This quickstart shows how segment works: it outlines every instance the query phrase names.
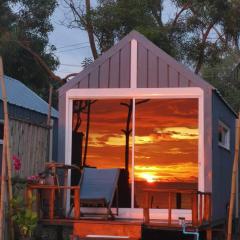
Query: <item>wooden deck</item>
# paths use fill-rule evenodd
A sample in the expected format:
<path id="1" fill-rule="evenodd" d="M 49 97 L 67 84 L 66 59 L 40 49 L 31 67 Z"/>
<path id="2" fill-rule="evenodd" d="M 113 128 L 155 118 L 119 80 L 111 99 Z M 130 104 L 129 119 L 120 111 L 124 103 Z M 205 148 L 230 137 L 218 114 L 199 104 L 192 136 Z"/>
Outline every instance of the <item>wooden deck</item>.
<path id="1" fill-rule="evenodd" d="M 125 238 L 134 240 L 138 240 L 142 239 L 143 235 L 143 231 L 160 232 L 159 234 L 165 234 L 168 232 L 176 233 L 177 235 L 182 234 L 182 228 L 177 221 L 173 221 L 171 225 L 168 225 L 168 220 L 151 220 L 147 224 L 142 220 L 127 219 L 105 220 L 101 220 L 87 219 L 89 220 L 81 219 L 56 219 L 52 220 L 48 219 L 42 219 L 41 222 L 44 225 L 54 225 L 71 226 L 73 229 L 72 236 L 76 236 L 82 239 L 98 239 L 98 240 L 111 238 L 112 239 L 121 239 Z M 198 228 L 199 232 L 200 232 L 204 235 L 206 240 L 211 240 L 211 225 L 206 225 Z M 189 231 L 195 231 L 197 228 L 190 225 L 188 228 Z"/>
<path id="2" fill-rule="evenodd" d="M 49 211 L 47 215 L 48 219 L 41 218 L 41 210 L 39 214 L 42 223 L 49 225 L 54 225 L 73 226 L 73 235 L 77 236 L 83 239 L 90 236 L 112 236 L 120 238 L 141 239 L 143 228 L 170 231 L 181 232 L 182 227 L 177 220 L 173 219 L 172 215 L 173 209 L 174 194 L 178 193 L 183 194 L 188 194 L 191 200 L 191 208 L 192 216 L 190 222 L 189 229 L 195 230 L 205 228 L 207 232 L 209 232 L 211 220 L 211 193 L 205 193 L 194 190 L 164 189 L 160 190 L 145 189 L 145 193 L 146 199 L 144 208 L 144 218 L 136 220 L 134 219 L 120 219 L 118 218 L 114 220 L 100 220 L 96 218 L 86 219 L 85 216 L 81 216 L 80 209 L 81 205 L 80 204 L 79 193 L 80 191 L 79 186 L 66 187 L 68 186 L 42 185 L 30 185 L 27 189 L 27 196 L 29 200 L 32 199 L 33 191 L 39 196 L 39 191 L 46 190 L 49 192 Z M 73 219 L 60 219 L 60 217 L 55 215 L 55 211 L 54 206 L 57 192 L 69 190 L 74 191 L 74 198 L 73 205 L 74 203 Z M 168 193 L 168 214 L 166 219 L 153 220 L 150 216 L 149 205 L 149 200 L 153 191 Z M 39 211 L 39 204 L 40 197 L 38 196 L 37 206 Z M 29 201 L 29 207 L 31 207 L 31 201 Z M 209 236 L 207 240 L 212 239 Z"/>

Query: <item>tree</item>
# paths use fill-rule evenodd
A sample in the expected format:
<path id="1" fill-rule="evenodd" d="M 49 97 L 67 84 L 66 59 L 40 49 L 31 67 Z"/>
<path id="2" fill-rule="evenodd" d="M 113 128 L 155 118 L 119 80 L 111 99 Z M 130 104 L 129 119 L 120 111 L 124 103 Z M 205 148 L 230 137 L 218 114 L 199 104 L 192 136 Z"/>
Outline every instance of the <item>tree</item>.
<path id="1" fill-rule="evenodd" d="M 48 34 L 54 29 L 49 19 L 57 5 L 57 0 L 40 1 L 38 0 L 5 0 L 0 2 L 0 12 L 2 12 L 0 19 L 1 32 L 0 35 L 0 54 L 3 56 L 5 73 L 8 75 L 20 80 L 36 92 L 43 98 L 47 99 L 48 95 L 49 84 L 53 78 L 57 78 L 53 72 L 55 70 L 59 63 L 54 54 L 55 46 L 49 46 Z"/>
<path id="2" fill-rule="evenodd" d="M 239 55 L 237 51 L 232 51 L 227 54 L 221 61 L 216 64 L 212 65 L 204 65 L 202 71 L 203 77 L 219 90 L 221 94 L 233 108 L 236 112 L 238 112 L 240 108 L 240 74 Z"/>
<path id="3" fill-rule="evenodd" d="M 127 34 L 134 29 L 138 30 L 152 40 L 153 42 L 172 55 L 174 55 L 174 47 L 168 40 L 167 33 L 168 33 L 162 21 L 162 1 L 156 0 L 145 0 L 141 1 L 137 0 L 98 0 L 97 4 L 94 8 L 90 6 L 90 0 L 81 1 L 73 0 L 64 0 L 65 5 L 72 11 L 72 18 L 69 22 L 69 26 L 75 28 L 79 28 L 87 31 L 92 52 L 93 58 L 96 59 L 96 56 L 107 50 Z"/>
<path id="4" fill-rule="evenodd" d="M 81 1 L 73 0 L 64 0 L 65 4 L 69 7 L 72 12 L 73 17 L 69 25 L 86 30 L 89 36 L 89 40 L 94 58 L 111 47 L 116 42 L 134 29 L 139 31 L 168 53 L 193 68 L 197 74 L 200 73 L 202 66 L 207 63 L 220 61 L 224 54 L 228 52 L 230 48 L 234 48 L 239 49 L 240 21 L 238 17 L 240 9 L 240 2 L 236 0 L 230 1 L 221 0 L 217 1 L 211 0 L 205 0 L 201 1 L 195 0 L 172 0 L 171 3 L 175 16 L 163 22 L 163 1 L 151 0 L 150 1 L 144 0 L 140 1 L 136 0 L 98 0 L 94 7 L 90 7 L 90 0 Z"/>
<path id="5" fill-rule="evenodd" d="M 229 50 L 233 48 L 238 48 L 238 43 L 240 31 L 240 26 L 238 18 L 235 19 L 240 10 L 240 1 L 228 1 L 222 0 L 216 1 L 210 0 L 198 1 L 193 0 L 189 1 L 185 0 L 175 0 L 174 2 L 176 7 L 180 10 L 174 20 L 168 21 L 172 28 L 170 35 L 176 37 L 175 44 L 178 48 L 182 60 L 186 62 L 194 68 L 197 75 L 201 70 L 202 66 L 205 64 L 220 62 L 223 56 L 228 53 Z"/>

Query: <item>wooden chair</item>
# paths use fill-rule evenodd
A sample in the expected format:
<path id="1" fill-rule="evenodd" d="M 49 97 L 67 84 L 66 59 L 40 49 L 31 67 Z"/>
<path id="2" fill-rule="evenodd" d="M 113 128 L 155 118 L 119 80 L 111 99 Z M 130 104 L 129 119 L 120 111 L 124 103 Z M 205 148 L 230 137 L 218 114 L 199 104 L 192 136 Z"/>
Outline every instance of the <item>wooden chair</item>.
<path id="1" fill-rule="evenodd" d="M 80 207 L 101 207 L 106 208 L 107 212 L 103 216 L 108 219 L 109 218 L 115 218 L 111 210 L 112 204 L 116 192 L 116 199 L 117 215 L 118 213 L 118 181 L 119 177 L 120 169 L 104 169 L 88 168 L 84 168 L 80 182 Z M 84 215 L 88 215 L 86 212 Z"/>

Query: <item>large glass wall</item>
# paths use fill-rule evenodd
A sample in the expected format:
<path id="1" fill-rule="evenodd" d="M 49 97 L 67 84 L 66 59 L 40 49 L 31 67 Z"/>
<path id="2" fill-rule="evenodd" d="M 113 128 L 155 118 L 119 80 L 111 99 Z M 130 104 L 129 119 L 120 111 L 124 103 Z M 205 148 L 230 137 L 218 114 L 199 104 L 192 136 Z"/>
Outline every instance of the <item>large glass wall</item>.
<path id="1" fill-rule="evenodd" d="M 129 185 L 131 168 L 132 165 L 131 160 L 131 153 L 132 145 L 131 147 L 132 131 L 132 100 L 94 100 L 74 101 L 73 106 L 73 138 L 72 161 L 73 163 L 82 167 L 107 168 L 120 168 L 121 170 L 119 184 L 119 197 L 120 195 L 119 203 L 121 207 L 130 207 L 131 186 Z"/>
<path id="2" fill-rule="evenodd" d="M 135 119 L 132 119 L 133 113 L 133 100 L 123 99 L 114 100 L 110 99 L 100 99 L 95 100 L 79 100 L 73 102 L 72 163 L 82 167 L 111 168 L 121 168 L 119 185 L 120 207 L 131 207 L 131 199 L 132 181 L 134 181 L 134 207 L 142 207 L 144 203 L 144 188 L 159 189 L 179 188 L 182 189 L 197 189 L 198 183 L 198 99 L 142 99 L 135 100 Z M 168 204 L 167 195 L 155 193 L 151 195 L 151 208 L 166 208 Z M 176 196 L 175 207 L 180 208 L 190 208 L 190 200 L 188 196 L 180 195 L 182 196 Z M 132 158 L 132 121 L 135 121 L 134 164 L 134 175 L 132 178 Z M 79 182 L 79 175 L 77 172 L 72 178 L 72 183 L 75 184 Z"/>
<path id="3" fill-rule="evenodd" d="M 144 189 L 197 189 L 198 177 L 198 99 L 192 99 L 158 100 L 153 99 L 149 100 L 136 100 L 136 115 L 135 122 L 136 126 L 135 133 L 135 157 L 134 161 L 135 197 L 135 207 L 141 207 L 144 203 Z M 168 204 L 168 194 L 160 193 L 155 193 L 151 195 L 150 204 L 152 208 L 167 208 Z M 189 196 L 175 196 L 176 201 L 173 202 L 177 208 L 188 208 L 190 203 Z"/>

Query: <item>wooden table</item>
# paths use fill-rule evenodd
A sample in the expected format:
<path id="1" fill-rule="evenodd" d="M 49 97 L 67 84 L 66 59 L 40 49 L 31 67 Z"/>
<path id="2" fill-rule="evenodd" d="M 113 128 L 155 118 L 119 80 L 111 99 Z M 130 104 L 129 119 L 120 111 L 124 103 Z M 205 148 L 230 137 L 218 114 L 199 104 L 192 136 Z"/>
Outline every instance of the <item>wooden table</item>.
<path id="1" fill-rule="evenodd" d="M 45 168 L 52 171 L 52 172 L 56 177 L 57 173 L 57 170 L 60 169 L 64 171 L 64 186 L 68 186 L 68 174 L 69 170 L 75 170 L 79 171 L 79 174 L 81 174 L 81 170 L 78 166 L 74 165 L 67 165 L 62 163 L 50 162 L 52 163 L 47 163 L 45 164 Z M 65 209 L 67 200 L 67 189 L 64 189 L 63 196 L 63 209 Z"/>
<path id="2" fill-rule="evenodd" d="M 80 217 L 80 187 L 78 186 L 60 186 L 54 185 L 34 184 L 30 184 L 28 185 L 27 186 L 27 198 L 28 206 L 31 210 L 32 208 L 32 203 L 33 191 L 35 190 L 39 191 L 40 190 L 48 190 L 50 191 L 49 202 L 49 216 L 50 220 L 53 220 L 54 218 L 54 210 L 55 194 L 56 190 L 60 190 L 62 189 L 65 191 L 69 190 L 73 190 L 74 192 L 74 219 L 79 219 Z M 39 201 L 40 199 L 38 197 L 37 202 L 39 208 Z"/>

